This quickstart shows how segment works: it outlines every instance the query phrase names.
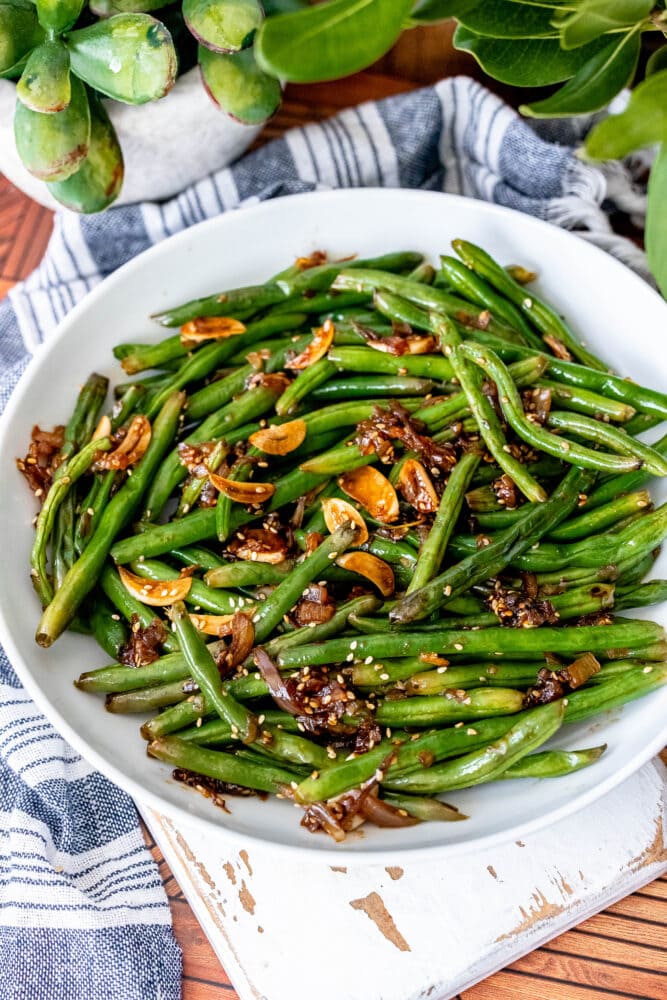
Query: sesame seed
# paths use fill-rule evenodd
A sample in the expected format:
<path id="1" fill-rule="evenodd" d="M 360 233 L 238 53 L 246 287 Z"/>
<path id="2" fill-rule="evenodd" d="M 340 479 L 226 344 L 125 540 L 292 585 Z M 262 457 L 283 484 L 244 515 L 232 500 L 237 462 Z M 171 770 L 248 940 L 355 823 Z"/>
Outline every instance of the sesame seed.
<path id="1" fill-rule="evenodd" d="M 464 649 L 463 644 L 459 643 L 454 643 L 454 648 L 458 651 L 460 651 Z"/>
<path id="2" fill-rule="evenodd" d="M 373 659 L 373 657 L 372 656 L 368 656 L 363 660 L 364 664 L 369 665 L 372 663 Z"/>
<path id="3" fill-rule="evenodd" d="M 648 665 L 643 668 L 642 673 L 645 674 L 649 674 L 653 671 L 653 667 Z"/>
<path id="4" fill-rule="evenodd" d="M 381 674 L 380 675 L 380 679 L 386 681 L 390 679 L 390 675 L 387 673 L 383 673 Z"/>
<path id="5" fill-rule="evenodd" d="M 471 727 L 466 730 L 466 734 L 470 736 L 478 735 L 478 731 Z"/>
<path id="6" fill-rule="evenodd" d="M 458 729 L 463 727 L 464 726 L 464 722 L 460 721 L 462 722 L 459 722 L 455 723 L 454 728 Z"/>
<path id="7" fill-rule="evenodd" d="M 112 620 L 117 621 L 121 620 L 120 619 L 120 615 L 115 613 L 111 615 Z"/>

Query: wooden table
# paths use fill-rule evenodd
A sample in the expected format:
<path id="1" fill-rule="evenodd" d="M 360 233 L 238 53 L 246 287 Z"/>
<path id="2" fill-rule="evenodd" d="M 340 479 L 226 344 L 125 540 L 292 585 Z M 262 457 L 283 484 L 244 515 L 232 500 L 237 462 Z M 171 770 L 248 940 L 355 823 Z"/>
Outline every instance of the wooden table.
<path id="1" fill-rule="evenodd" d="M 637 1000 L 664 1000 L 667 996 L 667 875 L 474 987 L 456 1000 L 609 1000 L 628 997 Z M 478 69 L 466 55 L 449 50 L 450 29 L 446 26 L 433 32 L 412 32 L 379 64 L 370 70 L 334 84 L 288 88 L 282 109 L 263 132 L 262 141 L 277 136 L 290 127 L 329 116 L 345 106 L 411 89 L 417 85 L 460 72 L 479 77 Z M 184 950 L 183 1000 L 235 1000 L 236 995 L 174 878 L 148 833 L 147 841 L 159 865 L 172 910 L 175 933 Z M 21 195 L 0 175 L 0 297 L 38 264 L 51 229 L 51 213 Z M 509 88 L 495 88 L 511 101 L 515 96 Z"/>

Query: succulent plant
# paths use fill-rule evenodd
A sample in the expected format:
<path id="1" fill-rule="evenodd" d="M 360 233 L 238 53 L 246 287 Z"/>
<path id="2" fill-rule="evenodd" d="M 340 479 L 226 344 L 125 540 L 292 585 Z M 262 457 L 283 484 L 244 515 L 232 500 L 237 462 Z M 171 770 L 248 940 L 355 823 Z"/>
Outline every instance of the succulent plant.
<path id="1" fill-rule="evenodd" d="M 367 66 L 391 47 L 421 0 L 325 0 L 314 5 L 307 0 L 191 0 L 168 4 L 159 0 L 50 0 L 0 0 L 0 77 L 16 80 L 15 143 L 25 167 L 46 183 L 55 198 L 78 212 L 97 212 L 109 206 L 120 192 L 123 176 L 122 152 L 100 97 L 137 105 L 162 98 L 173 87 L 177 74 L 199 63 L 205 91 L 222 111 L 244 124 L 255 125 L 264 123 L 281 104 L 281 81 L 311 82 L 338 78 Z"/>

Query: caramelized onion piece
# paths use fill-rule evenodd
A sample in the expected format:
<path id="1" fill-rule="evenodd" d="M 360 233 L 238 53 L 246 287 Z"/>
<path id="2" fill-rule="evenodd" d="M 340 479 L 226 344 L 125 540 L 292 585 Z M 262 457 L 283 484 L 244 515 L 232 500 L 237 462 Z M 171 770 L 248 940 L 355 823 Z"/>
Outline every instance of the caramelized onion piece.
<path id="1" fill-rule="evenodd" d="M 436 339 L 430 334 L 410 334 L 405 336 L 395 335 L 367 339 L 368 346 L 376 350 L 396 356 L 411 355 L 421 355 L 435 352 L 436 346 Z"/>
<path id="2" fill-rule="evenodd" d="M 328 259 L 327 252 L 316 250 L 306 256 L 297 257 L 295 261 L 295 266 L 301 271 L 302 271 L 325 264 Z"/>
<path id="3" fill-rule="evenodd" d="M 124 436 L 117 447 L 112 451 L 103 453 L 97 457 L 95 464 L 95 470 L 123 470 L 138 463 L 145 453 L 150 443 L 152 432 L 151 425 L 148 419 L 142 415 L 137 415 L 132 420 Z"/>
<path id="4" fill-rule="evenodd" d="M 192 577 L 182 577 L 176 580 L 152 580 L 146 579 L 132 573 L 120 565 L 118 571 L 122 582 L 128 592 L 136 599 L 145 604 L 152 606 L 167 606 L 184 599 L 189 592 L 192 584 Z"/>
<path id="5" fill-rule="evenodd" d="M 273 661 L 262 647 L 257 647 L 253 654 L 254 661 L 274 700 L 279 707 L 291 715 L 296 716 L 302 714 L 302 709 L 292 697 L 277 667 Z"/>
<path id="6" fill-rule="evenodd" d="M 421 821 L 416 817 L 383 801 L 374 795 L 370 794 L 363 799 L 359 811 L 364 818 L 379 827 L 390 828 L 408 827 L 419 824 Z"/>
<path id="7" fill-rule="evenodd" d="M 439 504 L 438 497 L 432 482 L 424 466 L 417 459 L 407 458 L 400 468 L 397 485 L 405 500 L 421 513 L 432 513 L 437 511 Z"/>
<path id="8" fill-rule="evenodd" d="M 271 498 L 275 491 L 275 487 L 272 483 L 244 482 L 229 479 L 209 471 L 208 477 L 214 488 L 233 501 L 247 505 L 263 504 Z"/>
<path id="9" fill-rule="evenodd" d="M 325 356 L 331 347 L 334 339 L 335 327 L 331 320 L 327 319 L 322 326 L 316 329 L 311 343 L 299 354 L 287 362 L 284 367 L 291 370 L 299 370 L 306 369 Z"/>
<path id="10" fill-rule="evenodd" d="M 371 553 L 360 551 L 353 551 L 342 554 L 335 561 L 338 566 L 349 571 L 354 572 L 370 580 L 378 589 L 384 597 L 391 596 L 395 590 L 395 577 L 391 566 Z"/>
<path id="11" fill-rule="evenodd" d="M 246 330 L 245 325 L 238 320 L 230 317 L 199 317 L 184 324 L 181 328 L 180 335 L 181 343 L 184 348 L 191 348 L 203 342 L 214 339 L 222 339 L 243 334 Z"/>
<path id="12" fill-rule="evenodd" d="M 220 637 L 232 635 L 232 623 L 234 616 L 233 614 L 221 615 L 204 615 L 191 613 L 190 618 L 197 629 L 205 634 Z"/>
<path id="13" fill-rule="evenodd" d="M 239 559 L 245 561 L 256 561 L 276 565 L 284 562 L 288 554 L 288 542 L 277 533 L 266 528 L 243 528 L 227 547 L 229 553 Z"/>
<path id="14" fill-rule="evenodd" d="M 322 501 L 323 515 L 327 529 L 332 533 L 346 521 L 351 521 L 358 529 L 355 544 L 360 546 L 367 542 L 369 535 L 367 527 L 363 518 L 359 511 L 348 502 L 338 498 L 329 498 Z"/>
<path id="15" fill-rule="evenodd" d="M 339 485 L 344 492 L 363 506 L 375 519 L 385 523 L 395 522 L 399 516 L 399 504 L 396 492 L 389 480 L 377 469 L 370 465 L 357 468 L 340 476 L 338 480 Z"/>
<path id="16" fill-rule="evenodd" d="M 296 419 L 283 424 L 269 426 L 251 434 L 248 439 L 251 445 L 268 454 L 278 456 L 285 456 L 300 446 L 306 438 L 307 426 L 304 420 Z"/>

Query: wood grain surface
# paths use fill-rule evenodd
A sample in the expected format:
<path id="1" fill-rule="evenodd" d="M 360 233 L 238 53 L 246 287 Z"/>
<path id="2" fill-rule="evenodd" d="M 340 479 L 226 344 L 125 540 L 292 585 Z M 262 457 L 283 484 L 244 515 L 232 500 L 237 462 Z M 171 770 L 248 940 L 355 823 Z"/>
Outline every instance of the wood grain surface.
<path id="1" fill-rule="evenodd" d="M 667 875 L 462 994 L 457 1000 L 642 1000 L 665 1000 L 667 995 Z M 451 29 L 447 25 L 434 31 L 417 30 L 405 36 L 392 52 L 369 71 L 332 84 L 288 87 L 282 109 L 262 133 L 262 142 L 281 134 L 288 128 L 327 117 L 343 107 L 400 92 L 460 72 L 479 77 L 475 64 L 463 53 L 453 53 L 449 44 Z M 234 1000 L 237 996 L 175 880 L 147 830 L 145 836 L 158 864 L 171 906 L 176 935 L 184 950 L 183 1000 Z M 0 297 L 39 263 L 51 229 L 51 214 L 19 193 L 0 174 Z M 508 88 L 494 88 L 513 103 L 517 96 Z"/>

